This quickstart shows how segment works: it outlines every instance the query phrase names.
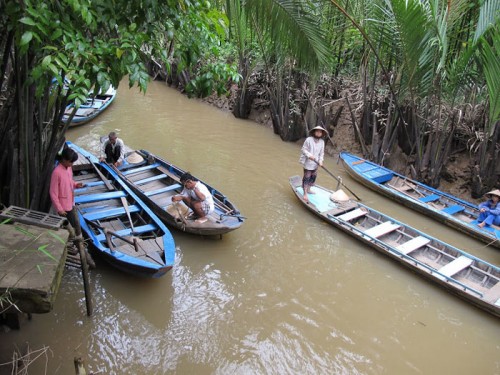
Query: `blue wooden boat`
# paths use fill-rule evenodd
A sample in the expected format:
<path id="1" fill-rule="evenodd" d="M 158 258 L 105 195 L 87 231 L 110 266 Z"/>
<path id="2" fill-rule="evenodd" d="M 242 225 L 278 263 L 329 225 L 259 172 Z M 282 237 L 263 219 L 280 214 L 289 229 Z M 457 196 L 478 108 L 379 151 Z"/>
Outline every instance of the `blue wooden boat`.
<path id="1" fill-rule="evenodd" d="M 339 191 L 335 192 L 317 185 L 312 188 L 314 194 L 308 196 L 309 202 L 304 201 L 303 197 L 302 180 L 301 176 L 292 176 L 289 181 L 294 193 L 307 209 L 330 224 L 396 261 L 411 270 L 480 308 L 500 318 L 500 268 L 419 231 L 404 223 L 396 220 L 369 207 L 357 201 L 337 199 Z"/>
<path id="2" fill-rule="evenodd" d="M 82 104 L 76 111 L 70 123 L 70 127 L 82 125 L 87 123 L 99 115 L 107 109 L 115 99 L 117 91 L 112 85 L 104 94 L 93 95 L 87 99 L 86 103 Z M 74 110 L 74 103 L 70 103 L 66 108 L 61 121 L 66 124 Z"/>
<path id="3" fill-rule="evenodd" d="M 75 190 L 75 204 L 78 209 L 81 227 L 85 235 L 90 241 L 97 252 L 111 265 L 125 272 L 138 276 L 157 278 L 163 275 L 173 267 L 175 255 L 175 243 L 171 234 L 165 225 L 129 187 L 119 178 L 114 170 L 103 163 L 99 163 L 97 158 L 85 150 L 70 142 L 66 144 L 79 154 L 79 158 L 73 165 L 74 180 L 82 183 L 86 186 Z"/>
<path id="4" fill-rule="evenodd" d="M 134 151 L 147 161 L 145 165 L 139 164 L 124 165 L 117 173 L 152 210 L 165 222 L 172 227 L 193 234 L 209 236 L 221 236 L 238 228 L 243 224 L 245 219 L 234 204 L 223 194 L 205 182 L 200 180 L 210 191 L 214 199 L 215 209 L 213 213 L 207 216 L 207 222 L 199 223 L 191 216 L 184 204 L 178 203 L 172 203 L 172 197 L 181 192 L 183 188 L 179 178 L 185 171 L 171 163 L 145 150 Z"/>
<path id="5" fill-rule="evenodd" d="M 384 167 L 347 152 L 340 152 L 340 158 L 348 174 L 364 185 L 404 205 L 474 237 L 494 247 L 500 248 L 500 228 L 495 226 L 480 228 L 478 224 L 479 211 L 478 206 L 404 176 Z"/>

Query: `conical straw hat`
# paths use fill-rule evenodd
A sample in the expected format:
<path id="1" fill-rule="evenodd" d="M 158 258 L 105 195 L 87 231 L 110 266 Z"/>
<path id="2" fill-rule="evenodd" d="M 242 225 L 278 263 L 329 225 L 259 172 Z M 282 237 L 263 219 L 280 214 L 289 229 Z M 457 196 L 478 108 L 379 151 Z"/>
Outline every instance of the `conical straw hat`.
<path id="1" fill-rule="evenodd" d="M 131 154 L 126 157 L 127 162 L 131 164 L 135 164 L 140 163 L 144 160 L 142 156 L 135 152 L 132 152 Z"/>
<path id="2" fill-rule="evenodd" d="M 341 188 L 330 195 L 330 199 L 333 201 L 338 202 L 344 202 L 349 200 L 350 198 Z"/>
<path id="3" fill-rule="evenodd" d="M 500 190 L 496 189 L 494 190 L 493 190 L 485 194 L 486 196 L 491 195 L 495 195 L 499 197 L 500 197 Z"/>

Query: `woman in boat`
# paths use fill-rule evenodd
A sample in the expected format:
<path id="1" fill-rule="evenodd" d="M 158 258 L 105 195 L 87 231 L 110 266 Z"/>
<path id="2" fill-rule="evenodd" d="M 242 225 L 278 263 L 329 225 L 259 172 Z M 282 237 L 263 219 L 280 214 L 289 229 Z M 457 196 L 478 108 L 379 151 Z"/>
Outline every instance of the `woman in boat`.
<path id="1" fill-rule="evenodd" d="M 171 200 L 174 202 L 182 200 L 186 205 L 192 209 L 196 218 L 195 222 L 200 223 L 204 223 L 208 220 L 206 216 L 214 211 L 214 203 L 213 198 L 206 186 L 199 181 L 188 172 L 187 172 L 180 176 L 180 182 L 183 184 L 184 188 L 180 195 L 174 195 Z"/>
<path id="2" fill-rule="evenodd" d="M 72 148 L 64 148 L 60 154 L 59 163 L 53 171 L 51 176 L 49 192 L 53 207 L 60 216 L 64 216 L 75 230 L 76 238 L 81 239 L 82 237 L 82 233 L 79 220 L 78 215 L 74 206 L 74 189 L 83 187 L 84 185 L 73 180 L 72 164 L 78 159 L 78 155 Z"/>
<path id="3" fill-rule="evenodd" d="M 500 190 L 496 189 L 485 194 L 488 200 L 484 202 L 479 204 L 480 214 L 478 220 L 478 226 L 481 227 L 496 225 L 496 226 L 500 225 Z"/>
<path id="4" fill-rule="evenodd" d="M 299 161 L 303 166 L 303 177 L 302 184 L 304 196 L 303 197 L 304 201 L 308 202 L 308 194 L 315 194 L 311 189 L 315 184 L 319 167 L 323 166 L 325 141 L 324 143 L 323 137 L 327 135 L 326 130 L 320 126 L 317 126 L 309 131 L 309 137 L 307 137 L 302 147 Z"/>

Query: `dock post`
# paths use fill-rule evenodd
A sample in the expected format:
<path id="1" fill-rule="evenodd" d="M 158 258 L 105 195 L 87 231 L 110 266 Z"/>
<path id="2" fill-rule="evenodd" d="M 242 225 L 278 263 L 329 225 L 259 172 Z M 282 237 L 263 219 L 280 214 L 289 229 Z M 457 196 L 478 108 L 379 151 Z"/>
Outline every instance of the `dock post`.
<path id="1" fill-rule="evenodd" d="M 88 273 L 88 269 L 87 258 L 85 253 L 85 249 L 83 245 L 83 239 L 78 237 L 75 241 L 79 250 L 81 267 L 83 277 L 85 297 L 86 303 L 87 312 L 87 316 L 91 316 L 93 312 L 92 296 L 91 295 L 89 279 Z"/>

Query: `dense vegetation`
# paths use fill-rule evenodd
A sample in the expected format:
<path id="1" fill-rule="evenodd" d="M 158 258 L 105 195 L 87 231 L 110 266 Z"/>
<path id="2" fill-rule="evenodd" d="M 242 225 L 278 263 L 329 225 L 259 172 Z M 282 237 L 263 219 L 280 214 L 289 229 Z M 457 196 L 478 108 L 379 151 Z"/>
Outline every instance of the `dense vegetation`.
<path id="1" fill-rule="evenodd" d="M 82 103 L 90 91 L 117 85 L 127 75 L 131 86 L 136 85 L 145 91 L 150 76 L 165 79 L 191 96 L 225 95 L 236 88 L 233 110 L 234 116 L 246 118 L 256 98 L 270 107 L 274 132 L 286 141 L 294 141 L 304 136 L 310 126 L 323 125 L 333 134 L 340 110 L 350 111 L 357 136 L 366 156 L 378 162 L 388 162 L 397 147 L 411 157 L 414 177 L 434 186 L 438 186 L 442 170 L 452 152 L 467 150 L 471 153 L 473 193 L 476 197 L 498 184 L 497 164 L 500 144 L 500 2 L 496 0 L 317 0 L 229 0 L 225 1 L 155 0 L 130 1 L 76 0 L 27 0 L 20 2 L 0 2 L 1 56 L 0 97 L 0 127 L 2 155 L 0 159 L 0 199 L 2 203 L 47 210 L 47 186 L 55 155 L 63 141 L 66 127 L 59 122 L 67 102 Z M 327 104 L 339 100 L 345 104 L 334 113 Z M 359 101 L 360 116 L 351 104 Z"/>

